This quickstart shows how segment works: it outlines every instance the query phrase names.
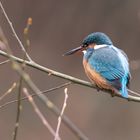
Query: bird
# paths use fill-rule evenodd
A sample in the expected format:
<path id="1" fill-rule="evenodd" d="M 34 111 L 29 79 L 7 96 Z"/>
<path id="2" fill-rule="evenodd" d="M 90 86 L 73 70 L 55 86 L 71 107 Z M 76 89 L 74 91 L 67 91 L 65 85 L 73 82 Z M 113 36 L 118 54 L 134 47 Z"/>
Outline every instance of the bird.
<path id="1" fill-rule="evenodd" d="M 69 51 L 68 51 L 64 54 L 65 56 L 74 54 L 79 52 L 83 52 L 83 66 L 86 74 L 90 81 L 97 86 L 97 89 L 101 89 L 110 90 L 113 96 L 118 91 L 120 95 L 125 98 L 128 98 L 128 93 L 127 88 L 129 88 L 130 79 L 131 77 L 129 66 L 129 61 L 127 56 L 126 53 L 122 50 L 113 45 L 113 43 L 110 38 L 109 36 L 102 32 L 93 32 L 84 38 L 80 47 L 75 48 Z"/>

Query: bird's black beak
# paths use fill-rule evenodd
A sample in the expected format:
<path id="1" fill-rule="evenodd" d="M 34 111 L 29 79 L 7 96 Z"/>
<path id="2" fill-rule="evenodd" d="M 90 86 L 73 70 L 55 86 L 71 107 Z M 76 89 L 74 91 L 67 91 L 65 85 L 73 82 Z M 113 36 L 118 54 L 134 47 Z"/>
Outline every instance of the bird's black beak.
<path id="1" fill-rule="evenodd" d="M 75 48 L 63 54 L 63 56 L 71 55 L 78 52 L 83 50 L 83 46 L 82 46 Z"/>

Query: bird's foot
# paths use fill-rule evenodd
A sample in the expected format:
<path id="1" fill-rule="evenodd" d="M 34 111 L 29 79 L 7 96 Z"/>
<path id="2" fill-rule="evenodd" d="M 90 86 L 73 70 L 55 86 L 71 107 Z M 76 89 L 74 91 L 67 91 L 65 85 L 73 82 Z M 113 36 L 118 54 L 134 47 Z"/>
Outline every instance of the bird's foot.
<path id="1" fill-rule="evenodd" d="M 98 92 L 100 91 L 100 87 L 97 85 L 95 85 Z"/>
<path id="2" fill-rule="evenodd" d="M 111 97 L 114 97 L 115 95 L 115 93 L 113 91 L 111 94 Z"/>
<path id="3" fill-rule="evenodd" d="M 115 95 L 115 91 L 113 90 L 111 90 L 111 97 L 114 97 Z"/>

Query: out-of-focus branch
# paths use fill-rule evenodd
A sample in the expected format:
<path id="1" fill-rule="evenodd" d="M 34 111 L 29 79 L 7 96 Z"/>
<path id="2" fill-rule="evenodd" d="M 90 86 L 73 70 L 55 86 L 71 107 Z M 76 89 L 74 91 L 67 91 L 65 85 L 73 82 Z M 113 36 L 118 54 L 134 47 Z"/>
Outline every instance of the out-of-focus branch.
<path id="1" fill-rule="evenodd" d="M 67 94 L 68 89 L 66 87 L 64 90 L 65 96 L 64 101 L 60 115 L 58 118 L 58 122 L 57 126 L 54 140 L 57 140 L 57 138 L 59 135 L 60 126 L 62 121 L 62 117 L 64 113 L 65 108 L 66 108 L 68 96 L 68 92 Z"/>
<path id="2" fill-rule="evenodd" d="M 61 111 L 57 108 L 58 107 L 54 105 L 53 102 L 50 101 L 46 96 L 42 94 L 40 90 L 38 88 L 33 82 L 30 78 L 28 74 L 23 71 L 23 70 L 17 62 L 19 62 L 15 60 L 13 56 L 10 52 L 9 54 L 2 51 L 0 51 L 1 52 L 2 52 L 9 58 L 12 63 L 12 66 L 15 71 L 19 74 L 28 86 L 37 96 L 46 106 L 51 111 L 57 116 L 59 116 Z M 67 117 L 64 115 L 63 114 L 62 119 L 64 124 L 70 129 L 73 134 L 81 140 L 89 140 L 81 131 L 81 130 L 77 128 L 75 124 Z M 27 63 L 25 62 L 29 62 L 29 61 L 24 61 L 22 58 L 20 62 L 21 63 L 23 63 L 27 65 Z M 30 63 L 34 63 L 33 61 L 31 62 L 31 60 Z"/>
<path id="3" fill-rule="evenodd" d="M 51 126 L 47 120 L 41 112 L 36 104 L 33 99 L 32 96 L 31 96 L 26 88 L 23 88 L 23 92 L 27 97 L 32 106 L 33 106 L 34 110 L 38 116 L 41 120 L 44 125 L 54 137 L 56 136 L 55 131 Z M 61 137 L 60 139 L 59 134 L 56 138 L 56 140 L 61 140 Z"/>
<path id="4" fill-rule="evenodd" d="M 46 96 L 42 94 L 40 90 L 38 88 L 33 82 L 30 78 L 28 74 L 23 71 L 22 69 L 12 57 L 11 55 L 8 55 L 12 62 L 13 69 L 20 75 L 28 86 L 38 97 L 46 106 L 47 107 L 55 114 L 58 116 L 59 116 L 61 111 L 53 104 L 54 103 L 50 101 Z M 68 128 L 80 139 L 83 140 L 88 140 L 88 138 L 73 124 L 66 116 L 62 116 L 63 120 L 63 121 Z"/>
<path id="5" fill-rule="evenodd" d="M 25 64 L 36 69 L 44 72 L 50 75 L 51 75 L 64 79 L 68 80 L 76 84 L 82 85 L 87 87 L 94 88 L 94 89 L 98 90 L 96 86 L 91 83 L 77 78 L 61 73 L 50 69 L 40 65 L 34 62 L 29 61 L 25 61 Z M 140 102 L 140 97 L 130 95 L 129 94 L 128 99 L 122 97 L 119 92 L 116 91 L 114 95 L 115 96 L 122 98 L 126 100 L 137 102 Z M 20 58 L 16 57 L 12 55 L 10 55 L 11 58 L 15 61 L 19 63 L 23 63 L 24 60 Z M 9 55 L 3 51 L 0 50 L 0 55 L 10 58 L 9 57 Z M 112 94 L 112 92 L 108 90 L 100 89 L 103 91 L 105 92 L 103 93 L 107 93 Z M 131 90 L 128 91 L 131 93 Z"/>
<path id="6" fill-rule="evenodd" d="M 52 88 L 42 91 L 40 92 L 43 94 L 51 92 L 57 90 L 61 88 L 63 88 L 71 84 L 71 82 L 67 82 L 67 83 L 62 84 Z M 11 104 L 18 102 L 18 100 L 13 100 L 8 102 L 7 102 L 2 105 L 0 105 L 0 109 L 1 109 Z M 29 98 L 25 97 L 22 97 L 21 100 L 26 100 Z M 29 96 L 35 97 L 36 95 L 37 94 L 32 94 Z"/>
<path id="7" fill-rule="evenodd" d="M 9 58 L 8 60 L 6 60 L 2 62 L 0 62 L 0 65 L 6 64 L 6 63 L 10 62 Z"/>
<path id="8" fill-rule="evenodd" d="M 0 8 L 1 8 L 4 15 L 13 33 L 13 34 L 17 40 L 19 44 L 19 45 L 24 53 L 25 53 L 29 61 L 32 61 L 31 57 L 30 57 L 26 51 L 25 47 L 24 46 L 20 40 L 14 28 L 12 23 L 9 18 L 0 0 Z"/>
<path id="9" fill-rule="evenodd" d="M 25 73 L 20 66 L 19 64 L 18 66 L 16 59 L 13 58 L 12 52 L 8 44 L 7 40 L 4 35 L 0 27 L 0 49 L 5 50 L 6 51 L 2 51 L 0 50 L 0 51 L 4 53 L 11 62 L 13 67 L 19 74 L 24 80 L 27 84 L 38 97 L 56 116 L 59 116 L 60 114 L 60 110 L 44 95 L 44 97 L 41 93 L 41 92 L 31 80 L 28 75 L 28 74 Z M 78 129 L 76 125 L 72 122 L 71 121 L 68 117 L 64 116 L 63 115 L 63 120 L 64 124 L 68 127 L 75 136 L 82 140 L 88 140 L 88 138 L 82 133 L 80 129 Z M 20 62 L 21 63 L 23 63 L 23 61 L 25 65 L 27 65 L 26 61 L 25 62 L 22 58 Z M 34 63 L 33 61 L 27 61 L 27 62 Z"/>
<path id="10" fill-rule="evenodd" d="M 22 109 L 21 102 L 21 97 L 22 83 L 22 78 L 20 78 L 18 84 L 18 89 L 17 102 L 17 109 L 16 113 L 17 111 L 16 115 L 16 119 L 14 127 L 13 136 L 13 140 L 16 140 L 17 138 L 18 130 L 19 126 L 19 122 L 21 113 L 21 107 Z"/>
<path id="11" fill-rule="evenodd" d="M 18 131 L 19 127 L 19 123 L 20 119 L 21 111 L 22 106 L 21 101 L 21 97 L 22 89 L 23 81 L 22 76 L 20 76 L 18 84 L 18 90 L 17 101 L 18 99 L 17 104 L 17 110 L 16 119 L 13 135 L 13 140 L 16 140 L 17 138 Z M 23 57 L 23 61 L 24 60 L 21 66 L 21 67 L 24 72 L 26 66 L 24 62 L 26 60 L 26 56 L 28 53 L 27 54 L 28 50 L 29 46 L 30 48 L 30 43 L 28 43 L 29 41 L 28 35 L 29 33 L 29 28 L 32 24 L 32 18 L 28 18 L 26 26 L 23 33 L 24 33 L 25 39 L 26 44 L 25 42 L 25 48 L 23 49 L 25 49 Z M 25 31 L 26 28 L 26 33 Z M 23 47 L 22 45 L 21 47 Z"/>
<path id="12" fill-rule="evenodd" d="M 17 84 L 14 82 L 10 88 L 1 96 L 0 97 L 0 101 L 9 94 L 14 90 Z"/>

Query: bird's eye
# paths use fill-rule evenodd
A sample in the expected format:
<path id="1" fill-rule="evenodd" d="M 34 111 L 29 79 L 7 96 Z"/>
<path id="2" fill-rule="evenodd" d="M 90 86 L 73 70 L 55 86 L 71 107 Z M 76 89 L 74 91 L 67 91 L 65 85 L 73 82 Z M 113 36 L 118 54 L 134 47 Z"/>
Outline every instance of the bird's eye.
<path id="1" fill-rule="evenodd" d="M 88 45 L 89 44 L 83 44 L 83 48 L 86 49 L 87 49 Z"/>

